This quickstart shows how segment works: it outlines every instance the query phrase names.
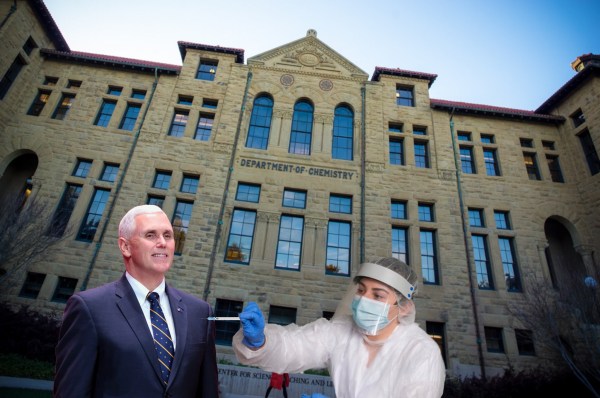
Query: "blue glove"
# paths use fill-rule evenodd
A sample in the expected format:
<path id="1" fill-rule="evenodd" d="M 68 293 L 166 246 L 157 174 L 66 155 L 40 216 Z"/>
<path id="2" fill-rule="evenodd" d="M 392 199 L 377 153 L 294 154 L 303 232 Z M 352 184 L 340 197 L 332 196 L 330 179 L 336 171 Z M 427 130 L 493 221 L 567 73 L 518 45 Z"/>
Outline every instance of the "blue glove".
<path id="1" fill-rule="evenodd" d="M 313 393 L 312 395 L 304 394 L 301 395 L 301 398 L 328 398 L 328 397 L 319 393 Z"/>
<path id="2" fill-rule="evenodd" d="M 258 348 L 262 346 L 265 341 L 264 328 L 265 324 L 263 315 L 258 305 L 254 302 L 249 302 L 245 309 L 239 315 L 243 330 L 244 337 L 242 343 L 251 348 Z"/>

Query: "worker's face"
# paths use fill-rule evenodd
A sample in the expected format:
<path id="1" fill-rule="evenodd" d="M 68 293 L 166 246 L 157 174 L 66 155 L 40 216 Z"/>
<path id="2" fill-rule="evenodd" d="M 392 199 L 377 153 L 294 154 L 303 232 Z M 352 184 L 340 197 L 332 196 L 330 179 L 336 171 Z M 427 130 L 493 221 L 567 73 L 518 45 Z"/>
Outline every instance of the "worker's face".
<path id="1" fill-rule="evenodd" d="M 128 270 L 135 278 L 162 278 L 169 269 L 173 261 L 175 245 L 173 229 L 169 220 L 165 214 L 161 212 L 156 213 L 142 214 L 135 217 L 135 228 L 130 239 L 119 238 L 120 247 L 124 257 L 130 260 Z"/>
<path id="2" fill-rule="evenodd" d="M 393 288 L 379 281 L 364 276 L 357 284 L 357 290 L 356 294 L 362 297 L 388 304 L 390 308 L 388 314 L 388 319 L 394 319 L 398 314 L 397 296 Z"/>

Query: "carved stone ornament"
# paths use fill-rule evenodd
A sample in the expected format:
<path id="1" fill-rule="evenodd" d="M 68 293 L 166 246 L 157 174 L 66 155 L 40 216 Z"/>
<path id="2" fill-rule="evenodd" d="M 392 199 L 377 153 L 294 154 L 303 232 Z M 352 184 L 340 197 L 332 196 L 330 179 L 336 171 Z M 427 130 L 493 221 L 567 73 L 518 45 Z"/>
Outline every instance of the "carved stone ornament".
<path id="1" fill-rule="evenodd" d="M 325 79 L 324 79 L 319 82 L 319 86 L 321 90 L 325 91 L 329 91 L 333 88 L 333 84 L 331 80 Z"/>
<path id="2" fill-rule="evenodd" d="M 280 79 L 281 84 L 285 86 L 291 86 L 294 82 L 294 78 L 292 75 L 286 74 L 284 75 L 282 75 Z"/>

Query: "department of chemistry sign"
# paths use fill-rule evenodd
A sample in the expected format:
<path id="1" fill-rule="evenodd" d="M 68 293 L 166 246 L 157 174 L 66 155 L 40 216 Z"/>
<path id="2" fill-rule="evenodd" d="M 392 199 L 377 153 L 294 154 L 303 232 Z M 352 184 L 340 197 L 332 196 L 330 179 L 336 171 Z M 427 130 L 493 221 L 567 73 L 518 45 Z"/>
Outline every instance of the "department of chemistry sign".
<path id="1" fill-rule="evenodd" d="M 310 167 L 288 163 L 241 158 L 240 161 L 240 166 L 244 167 L 275 171 L 279 172 L 324 177 L 347 180 L 352 180 L 355 174 L 354 172 L 318 167 Z"/>

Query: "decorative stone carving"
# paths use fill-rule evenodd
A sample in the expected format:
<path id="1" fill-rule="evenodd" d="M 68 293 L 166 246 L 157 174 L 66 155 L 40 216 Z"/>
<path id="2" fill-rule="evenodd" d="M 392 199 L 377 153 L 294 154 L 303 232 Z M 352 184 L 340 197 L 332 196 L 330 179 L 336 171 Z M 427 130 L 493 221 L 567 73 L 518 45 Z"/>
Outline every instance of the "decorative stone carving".
<path id="1" fill-rule="evenodd" d="M 319 88 L 324 91 L 329 91 L 333 88 L 333 84 L 331 80 L 328 79 L 324 79 L 319 82 Z"/>
<path id="2" fill-rule="evenodd" d="M 291 86 L 294 82 L 294 78 L 292 75 L 288 74 L 285 74 L 281 76 L 280 81 L 282 85 L 287 86 Z"/>

